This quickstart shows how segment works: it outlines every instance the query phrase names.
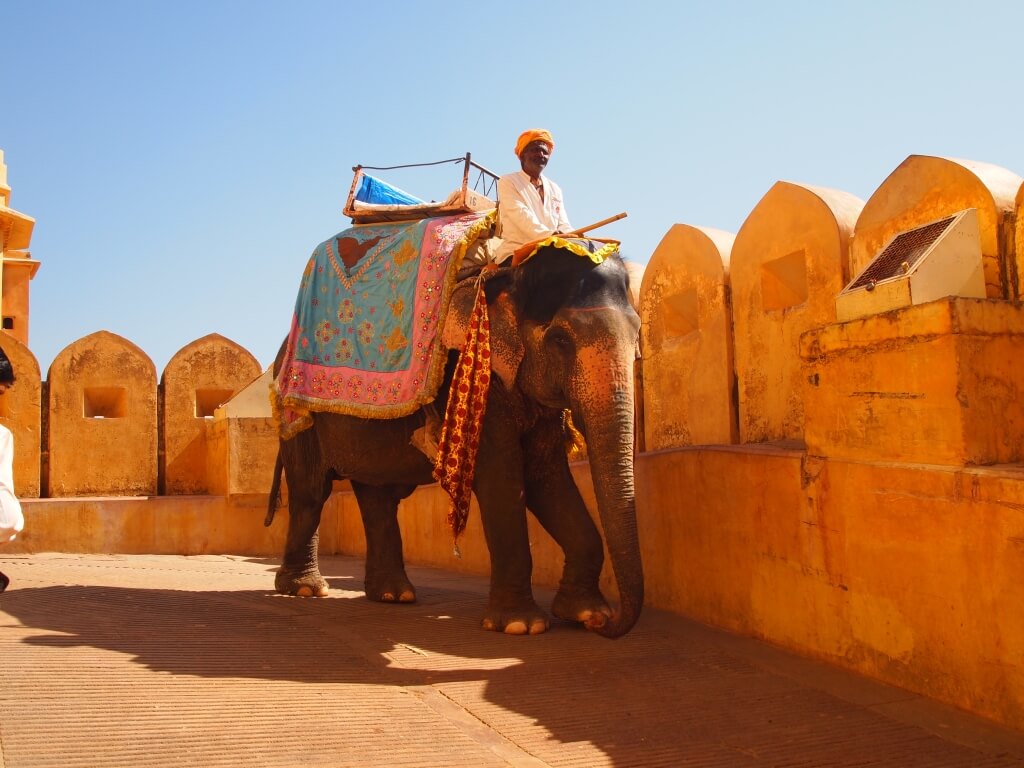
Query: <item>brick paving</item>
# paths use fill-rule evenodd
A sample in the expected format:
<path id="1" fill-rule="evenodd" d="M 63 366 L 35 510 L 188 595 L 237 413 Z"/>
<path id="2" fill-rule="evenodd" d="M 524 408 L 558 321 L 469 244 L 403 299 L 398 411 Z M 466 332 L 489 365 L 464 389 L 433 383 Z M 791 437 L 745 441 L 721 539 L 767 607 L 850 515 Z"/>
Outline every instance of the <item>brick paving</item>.
<path id="1" fill-rule="evenodd" d="M 0 556 L 0 569 L 12 576 L 12 587 L 0 597 L 0 768 L 101 768 L 105 766 L 232 766 L 316 768 L 323 766 L 712 766 L 727 767 L 868 766 L 989 768 L 1024 765 L 1024 736 L 905 692 L 668 614 L 648 610 L 630 636 L 612 642 L 556 621 L 548 634 L 531 638 L 505 637 L 477 629 L 487 580 L 425 569 L 409 569 L 421 601 L 409 607 L 369 603 L 361 595 L 362 562 L 351 558 L 323 558 L 322 569 L 333 590 L 330 599 L 302 600 L 272 594 L 274 560 L 226 556 L 46 555 Z"/>

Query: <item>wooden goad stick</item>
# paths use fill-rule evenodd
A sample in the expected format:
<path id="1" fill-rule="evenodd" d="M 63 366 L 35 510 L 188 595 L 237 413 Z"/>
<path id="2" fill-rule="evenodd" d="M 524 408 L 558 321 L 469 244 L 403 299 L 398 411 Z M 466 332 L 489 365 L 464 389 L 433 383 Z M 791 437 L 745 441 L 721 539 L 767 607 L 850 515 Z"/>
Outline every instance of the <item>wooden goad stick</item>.
<path id="1" fill-rule="evenodd" d="M 589 225 L 566 233 L 558 233 L 562 237 L 572 237 L 581 235 L 585 233 L 622 219 L 627 217 L 628 213 L 624 212 L 620 213 Z"/>

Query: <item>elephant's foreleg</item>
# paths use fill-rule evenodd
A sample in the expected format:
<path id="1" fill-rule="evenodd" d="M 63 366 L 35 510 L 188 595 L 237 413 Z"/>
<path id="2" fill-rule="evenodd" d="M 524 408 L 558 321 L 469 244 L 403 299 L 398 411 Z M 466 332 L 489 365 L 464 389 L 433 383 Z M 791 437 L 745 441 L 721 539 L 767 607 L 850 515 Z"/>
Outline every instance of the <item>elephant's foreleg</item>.
<path id="1" fill-rule="evenodd" d="M 565 560 L 563 573 L 558 592 L 551 607 L 554 615 L 565 620 L 603 623 L 603 617 L 611 617 L 611 610 L 598 585 L 604 558 L 603 542 L 572 477 L 566 456 L 563 433 L 559 417 L 541 421 L 525 437 L 524 475 L 527 506 L 564 552 Z"/>
<path id="2" fill-rule="evenodd" d="M 526 518 L 522 466 L 522 451 L 518 426 L 510 408 L 503 400 L 505 396 L 500 383 L 493 382 L 478 453 L 474 487 L 481 512 L 483 526 L 491 562 L 490 597 L 482 623 L 485 629 L 513 634 L 540 634 L 548 629 L 548 619 L 532 597 L 532 562 Z"/>
<path id="3" fill-rule="evenodd" d="M 365 593 L 368 599 L 384 602 L 412 603 L 416 600 L 415 590 L 405 573 L 401 534 L 397 519 L 397 510 L 399 502 L 414 490 L 416 486 L 374 486 L 353 481 L 352 484 L 363 521 L 367 547 L 365 582 Z"/>
<path id="4" fill-rule="evenodd" d="M 283 561 L 275 577 L 275 590 L 281 593 L 306 597 L 327 595 L 328 586 L 318 569 L 318 529 L 323 505 L 331 493 L 332 476 L 321 462 L 312 429 L 280 444 L 285 469 L 288 491 L 289 522 Z"/>

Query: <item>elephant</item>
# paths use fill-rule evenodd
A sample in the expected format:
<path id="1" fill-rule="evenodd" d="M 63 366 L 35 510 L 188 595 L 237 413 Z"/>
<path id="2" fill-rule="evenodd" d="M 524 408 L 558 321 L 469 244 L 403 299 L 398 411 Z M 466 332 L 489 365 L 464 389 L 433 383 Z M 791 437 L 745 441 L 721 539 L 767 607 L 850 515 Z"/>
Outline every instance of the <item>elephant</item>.
<path id="1" fill-rule="evenodd" d="M 560 247 L 546 246 L 519 266 L 499 269 L 485 283 L 491 334 L 491 375 L 473 483 L 491 561 L 490 593 L 482 621 L 483 628 L 510 634 L 539 634 L 549 629 L 549 616 L 534 602 L 526 511 L 532 513 L 565 553 L 564 571 L 551 610 L 554 615 L 613 639 L 632 629 L 642 610 L 644 586 L 634 495 L 634 364 L 640 320 L 630 301 L 628 272 L 618 253 L 598 263 Z M 405 572 L 397 505 L 419 485 L 433 483 L 432 462 L 409 441 L 425 423 L 424 408 L 408 416 L 384 420 L 325 413 L 313 413 L 313 426 L 280 443 L 268 516 L 272 520 L 283 470 L 288 490 L 289 523 L 283 560 L 275 579 L 275 590 L 288 595 L 326 596 L 328 586 L 318 570 L 317 533 L 322 508 L 336 479 L 350 479 L 366 533 L 365 594 L 371 600 L 400 603 L 415 601 L 416 593 Z M 565 445 L 564 409 L 585 440 L 600 517 L 620 597 L 620 609 L 613 611 L 597 586 L 604 561 L 604 543 L 571 476 Z M 474 279 L 456 285 L 441 341 L 454 351 L 463 341 L 477 287 Z M 433 405 L 443 413 L 456 352 L 451 351 L 444 383 Z M 276 378 L 282 365 L 283 347 L 273 368 Z"/>

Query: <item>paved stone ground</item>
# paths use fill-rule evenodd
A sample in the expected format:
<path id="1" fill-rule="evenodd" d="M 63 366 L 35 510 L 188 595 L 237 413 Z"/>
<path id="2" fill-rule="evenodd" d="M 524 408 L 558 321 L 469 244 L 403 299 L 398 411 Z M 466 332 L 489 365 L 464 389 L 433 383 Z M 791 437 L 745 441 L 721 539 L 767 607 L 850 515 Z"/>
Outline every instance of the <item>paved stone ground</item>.
<path id="1" fill-rule="evenodd" d="M 318 768 L 322 766 L 790 766 L 1024 766 L 1024 736 L 895 689 L 661 612 L 647 611 L 633 633 L 611 642 L 561 622 L 540 638 L 505 637 L 477 629 L 486 580 L 424 569 L 410 569 L 421 600 L 411 607 L 370 603 L 361 596 L 362 562 L 349 558 L 325 558 L 321 568 L 333 588 L 330 599 L 289 599 L 271 593 L 275 561 L 238 557 L 32 555 L 0 557 L 0 568 L 13 579 L 0 604 L 0 768 L 101 768 L 105 766 L 231 766 Z"/>

